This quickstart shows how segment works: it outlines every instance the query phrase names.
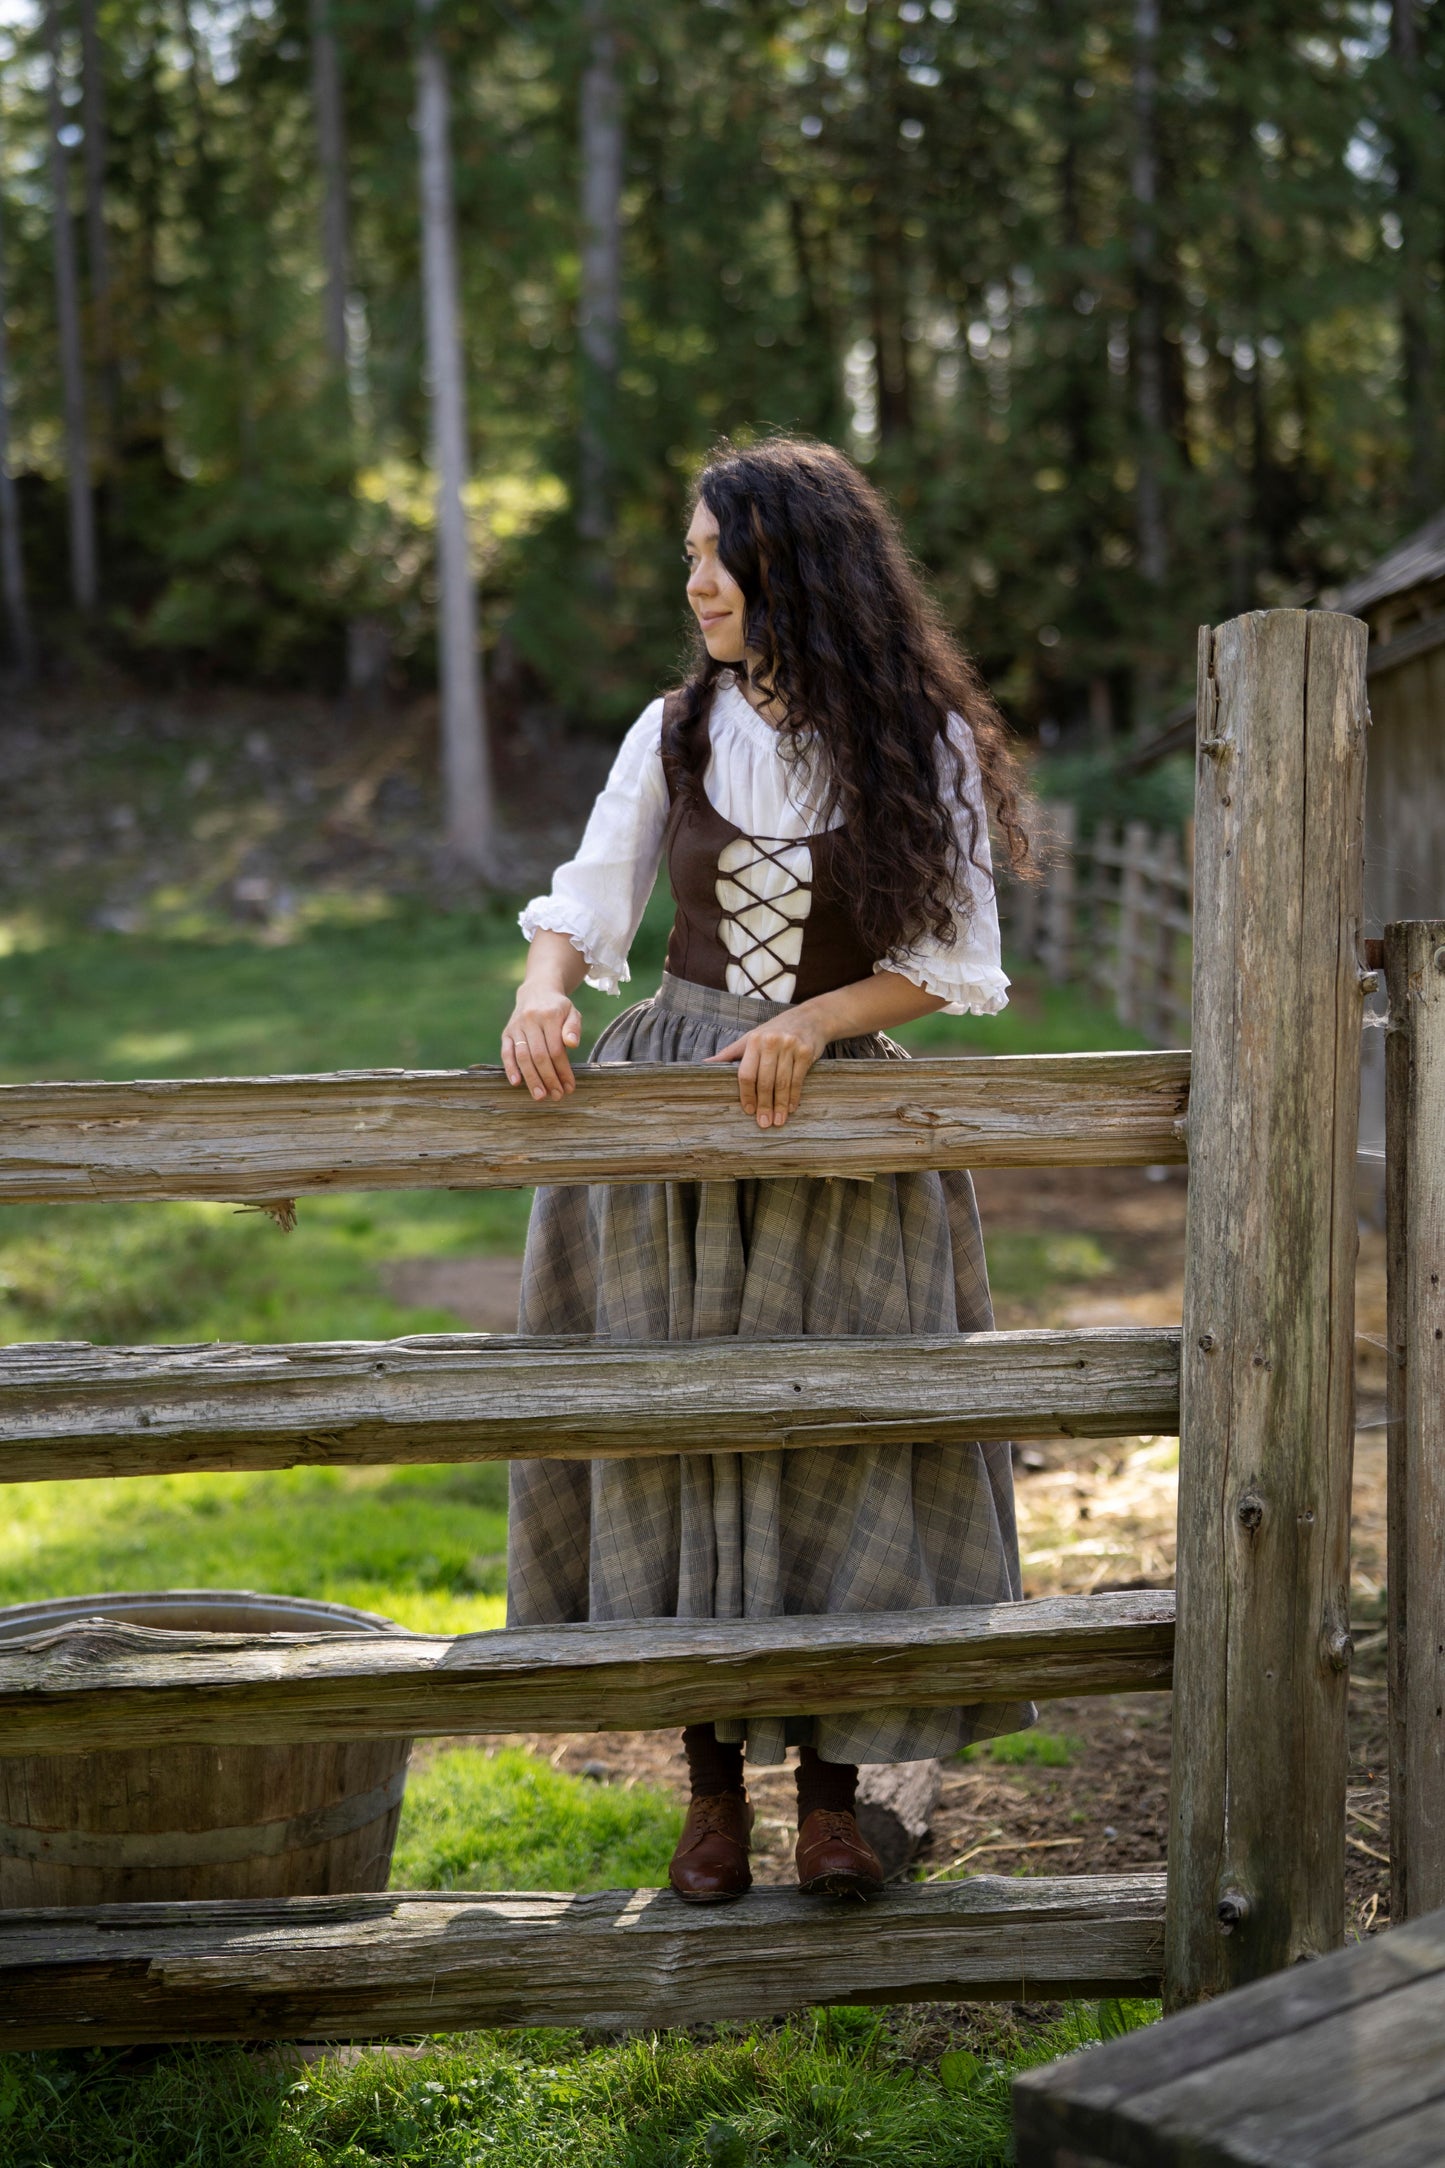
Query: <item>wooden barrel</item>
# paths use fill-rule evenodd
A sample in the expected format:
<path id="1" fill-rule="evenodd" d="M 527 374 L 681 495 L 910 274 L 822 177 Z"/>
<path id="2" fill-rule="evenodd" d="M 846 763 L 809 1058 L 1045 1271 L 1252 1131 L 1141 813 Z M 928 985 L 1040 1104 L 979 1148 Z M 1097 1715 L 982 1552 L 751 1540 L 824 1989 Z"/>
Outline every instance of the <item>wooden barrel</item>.
<path id="1" fill-rule="evenodd" d="M 0 1908 L 156 1900 L 325 1894 L 386 1888 L 411 1744 L 410 1739 L 364 1740 L 281 1746 L 170 1746 L 89 1754 L 0 1756 Z M 20 1639 L 97 1616 L 146 1627 L 251 1634 L 404 1631 L 385 1618 L 341 1605 L 243 1592 L 181 1591 L 100 1595 L 0 1608 L 0 1640 Z"/>

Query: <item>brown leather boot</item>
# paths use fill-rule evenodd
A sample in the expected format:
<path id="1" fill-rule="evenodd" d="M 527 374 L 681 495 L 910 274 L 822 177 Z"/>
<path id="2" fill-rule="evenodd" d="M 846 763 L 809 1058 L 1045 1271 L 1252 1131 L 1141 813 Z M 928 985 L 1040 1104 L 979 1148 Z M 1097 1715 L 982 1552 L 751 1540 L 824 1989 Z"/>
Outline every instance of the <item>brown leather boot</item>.
<path id="1" fill-rule="evenodd" d="M 880 1894 L 885 1886 L 881 1862 L 861 1834 L 854 1813 L 818 1807 L 806 1816 L 799 1830 L 796 1853 L 799 1888 L 806 1894 L 852 1895 L 864 1898 Z"/>
<path id="2" fill-rule="evenodd" d="M 701 1904 L 729 1902 L 746 1894 L 752 1882 L 748 1858 L 749 1839 L 755 1813 L 745 1793 L 727 1793 L 693 1798 L 668 1870 L 671 1888 L 683 1901 Z"/>

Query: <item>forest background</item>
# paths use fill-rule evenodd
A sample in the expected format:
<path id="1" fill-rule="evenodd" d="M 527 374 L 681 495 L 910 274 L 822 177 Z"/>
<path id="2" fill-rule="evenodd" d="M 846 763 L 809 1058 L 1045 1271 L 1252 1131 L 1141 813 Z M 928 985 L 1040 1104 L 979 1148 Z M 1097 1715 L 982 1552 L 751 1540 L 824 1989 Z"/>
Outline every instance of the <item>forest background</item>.
<path id="1" fill-rule="evenodd" d="M 468 578 L 481 580 L 485 689 L 494 734 L 539 711 L 614 736 L 679 664 L 678 546 L 694 466 L 718 433 L 801 428 L 848 447 L 889 491 L 951 617 L 1020 728 L 1048 744 L 1148 732 L 1192 686 L 1194 626 L 1246 607 L 1310 601 L 1440 506 L 1445 190 L 1445 8 L 1426 0 L 482 0 L 4 0 L 0 7 L 0 366 L 7 661 L 72 678 L 98 663 L 153 683 L 403 696 L 435 682 L 439 592 L 436 462 L 451 394 Z M 458 305 L 454 332 L 422 307 L 440 278 Z"/>

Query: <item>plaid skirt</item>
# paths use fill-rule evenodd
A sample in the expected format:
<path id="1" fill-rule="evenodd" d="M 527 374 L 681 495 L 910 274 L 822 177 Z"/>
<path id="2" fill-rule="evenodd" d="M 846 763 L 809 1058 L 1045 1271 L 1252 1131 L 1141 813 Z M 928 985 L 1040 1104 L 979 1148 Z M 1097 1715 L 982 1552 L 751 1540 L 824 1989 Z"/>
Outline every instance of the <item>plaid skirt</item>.
<path id="1" fill-rule="evenodd" d="M 508 1620 L 512 1625 L 889 1611 L 1016 1600 L 1021 1595 L 1009 1445 L 892 1442 L 623 1460 L 513 1462 L 508 1543 Z M 617 1340 L 955 1333 L 993 1325 L 973 1183 L 965 1172 L 541 1189 L 536 1196 L 527 1242 L 520 1315 L 523 1334 L 582 1334 Z M 889 1706 L 831 1715 L 742 1719 L 717 1710 L 718 1737 L 744 1743 L 751 1763 L 778 1764 L 788 1745 L 812 1744 L 826 1760 L 865 1763 L 930 1758 L 1032 1722 L 1028 1705 L 980 1704 L 943 1709 Z M 591 1051 L 593 1063 L 701 1061 L 780 1008 L 664 975 L 661 992 L 615 1019 Z M 907 1059 L 881 1034 L 833 1044 L 833 1057 Z"/>

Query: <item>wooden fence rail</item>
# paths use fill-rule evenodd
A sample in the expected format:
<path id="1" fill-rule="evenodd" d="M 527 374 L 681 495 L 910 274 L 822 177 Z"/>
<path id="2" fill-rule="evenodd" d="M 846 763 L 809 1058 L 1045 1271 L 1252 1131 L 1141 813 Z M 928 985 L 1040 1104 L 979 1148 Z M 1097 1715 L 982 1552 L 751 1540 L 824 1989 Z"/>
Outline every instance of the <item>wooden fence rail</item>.
<path id="1" fill-rule="evenodd" d="M 1018 1436 L 1114 1436 L 1178 1431 L 1178 1331 L 1143 1328 L 1087 1328 L 921 1337 L 628 1343 L 475 1335 L 421 1336 L 390 1342 L 119 1349 L 43 1344 L 0 1350 L 0 1482 L 219 1469 L 486 1459 L 627 1457 L 905 1439 L 943 1441 Z"/>
<path id="2" fill-rule="evenodd" d="M 295 2037 L 337 2040 L 485 2026 L 558 2025 L 647 2028 L 778 2013 L 810 2004 L 1156 1993 L 1162 1956 L 1163 1874 L 1104 1877 L 1018 1879 L 989 1877 L 895 1890 L 870 1907 L 824 1907 L 795 1891 L 760 1889 L 721 1916 L 680 1906 L 670 1892 L 643 1890 L 592 1895 L 420 1893 L 88 1907 L 0 1914 L 0 2050 L 192 2039 Z"/>
<path id="3" fill-rule="evenodd" d="M 824 1061 L 813 1070 L 801 1111 L 781 1130 L 762 1131 L 740 1111 L 734 1075 L 697 1066 L 580 1067 L 573 1097 L 535 1104 L 494 1069 L 439 1073 L 365 1072 L 308 1077 L 0 1086 L 0 1203 L 93 1200 L 217 1199 L 261 1202 L 327 1192 L 393 1188 L 512 1188 L 548 1183 L 841 1175 L 993 1165 L 1133 1165 L 1182 1162 L 1189 1065 L 1186 1053 L 951 1058 L 896 1062 Z"/>
<path id="4" fill-rule="evenodd" d="M 1163 1590 L 864 1615 L 572 1625 L 461 1636 L 196 1634 L 100 1620 L 72 1622 L 0 1646 L 0 1727 L 8 1753 L 73 1753 L 188 1743 L 261 1743 L 432 1734 L 668 1728 L 712 1718 L 720 1708 L 752 1716 L 845 1711 L 889 1701 L 926 1707 L 1151 1689 L 1169 1685 L 1174 1635 L 1173 1595 Z"/>

